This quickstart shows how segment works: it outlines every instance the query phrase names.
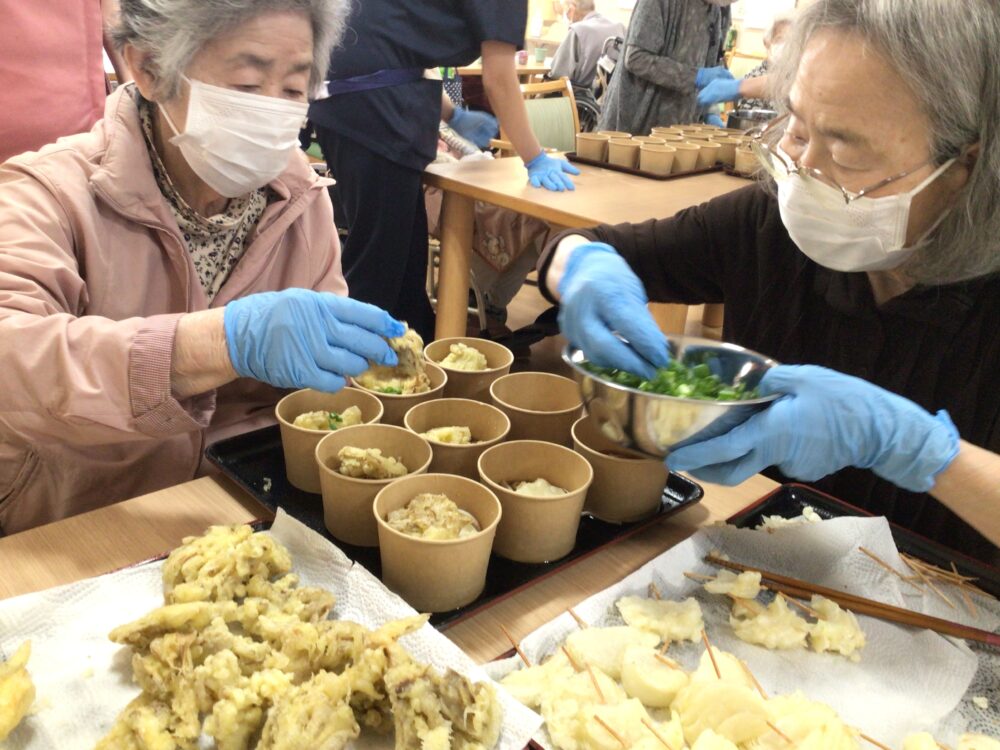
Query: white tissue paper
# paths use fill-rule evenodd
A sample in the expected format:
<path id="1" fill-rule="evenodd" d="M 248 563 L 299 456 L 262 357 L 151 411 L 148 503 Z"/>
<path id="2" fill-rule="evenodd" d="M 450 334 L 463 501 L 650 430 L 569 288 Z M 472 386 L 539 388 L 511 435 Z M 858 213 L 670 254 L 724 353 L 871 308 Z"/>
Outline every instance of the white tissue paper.
<path id="1" fill-rule="evenodd" d="M 34 710 L 8 738 L 4 750 L 90 750 L 110 728 L 120 710 L 140 691 L 131 681 L 130 650 L 109 641 L 106 634 L 116 626 L 133 620 L 164 603 L 161 576 L 162 560 L 72 584 L 0 602 L 0 658 L 7 658 L 27 638 L 33 643 L 28 669 L 38 690 Z M 280 510 L 269 533 L 288 548 L 302 586 L 321 586 L 337 595 L 333 617 L 353 621 L 373 629 L 389 621 L 417 614 L 413 609 L 361 566 L 353 564 L 336 546 Z M 486 673 L 445 636 L 428 625 L 400 640 L 415 659 L 442 669 L 450 667 L 476 681 L 488 679 Z M 521 750 L 542 723 L 539 717 L 498 688 L 505 716 L 498 749 Z M 393 739 L 366 732 L 353 744 L 358 748 L 393 748 Z"/>
<path id="2" fill-rule="evenodd" d="M 960 605 L 953 610 L 936 598 L 925 597 L 857 550 L 861 545 L 905 575 L 910 572 L 900 560 L 885 518 L 843 518 L 784 528 L 771 533 L 727 526 L 708 527 L 657 557 L 619 583 L 591 597 L 572 609 L 591 626 L 623 625 L 614 603 L 625 595 L 649 596 L 649 585 L 655 583 L 664 599 L 696 598 L 702 608 L 711 645 L 741 657 L 769 695 L 797 692 L 832 706 L 847 722 L 890 747 L 900 747 L 907 733 L 931 730 L 940 742 L 954 742 L 961 731 L 975 731 L 1000 737 L 1000 721 L 996 709 L 978 710 L 970 699 L 987 694 L 991 706 L 997 706 L 1000 660 L 994 650 L 970 648 L 960 640 L 867 617 L 857 616 L 868 641 L 857 664 L 837 655 L 801 650 L 772 651 L 737 639 L 729 624 L 730 599 L 706 593 L 700 584 L 685 577 L 684 571 L 714 576 L 719 569 L 703 561 L 708 553 L 718 551 L 741 563 L 992 631 L 1000 627 L 1000 607 L 995 599 L 976 596 L 977 620 Z M 567 612 L 528 635 L 520 645 L 533 664 L 552 653 L 577 624 Z M 704 649 L 701 642 L 671 644 L 669 655 L 691 671 Z M 496 680 L 521 665 L 516 657 L 486 666 Z M 544 729 L 535 738 L 544 747 L 553 747 Z"/>

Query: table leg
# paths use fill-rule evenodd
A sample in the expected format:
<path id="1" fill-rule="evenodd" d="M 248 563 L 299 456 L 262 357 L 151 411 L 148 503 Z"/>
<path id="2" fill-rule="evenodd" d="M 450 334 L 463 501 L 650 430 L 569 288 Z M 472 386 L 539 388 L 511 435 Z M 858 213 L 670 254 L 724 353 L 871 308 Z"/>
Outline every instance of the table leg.
<path id="1" fill-rule="evenodd" d="M 474 200 L 450 191 L 444 191 L 441 219 L 441 246 L 435 338 L 458 337 L 465 335 L 468 303 L 468 295 L 474 222 Z"/>
<path id="2" fill-rule="evenodd" d="M 702 320 L 703 326 L 713 328 L 721 328 L 724 321 L 724 304 L 719 303 L 705 305 Z"/>
<path id="3" fill-rule="evenodd" d="M 668 334 L 684 334 L 688 310 L 688 306 L 682 304 L 650 303 L 649 307 L 651 314 L 663 333 Z"/>

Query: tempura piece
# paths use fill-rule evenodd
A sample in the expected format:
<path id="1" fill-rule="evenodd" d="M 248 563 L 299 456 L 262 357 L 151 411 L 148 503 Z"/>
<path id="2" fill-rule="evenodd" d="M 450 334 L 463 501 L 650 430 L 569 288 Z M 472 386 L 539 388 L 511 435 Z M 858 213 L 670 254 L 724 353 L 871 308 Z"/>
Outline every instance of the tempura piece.
<path id="1" fill-rule="evenodd" d="M 446 444 L 467 445 L 473 442 L 470 428 L 466 426 L 444 426 L 431 429 L 421 434 L 425 439 Z"/>
<path id="2" fill-rule="evenodd" d="M 340 750 L 360 734 L 360 727 L 348 702 L 351 688 L 350 669 L 341 675 L 321 671 L 307 681 L 284 692 L 276 701 L 264 724 L 257 750 L 300 750 L 305 747 L 314 750 Z"/>
<path id="3" fill-rule="evenodd" d="M 813 595 L 810 606 L 820 615 L 819 621 L 812 625 L 809 632 L 809 642 L 813 650 L 819 652 L 827 651 L 838 653 L 856 662 L 860 660 L 860 650 L 864 648 L 866 641 L 865 635 L 853 613 L 843 609 L 835 602 L 818 595 Z"/>
<path id="4" fill-rule="evenodd" d="M 541 705 L 542 696 L 559 690 L 562 683 L 574 675 L 575 671 L 562 650 L 558 650 L 540 664 L 515 670 L 506 675 L 499 683 L 520 702 L 530 708 L 536 709 Z"/>
<path id="5" fill-rule="evenodd" d="M 581 741 L 580 745 L 583 750 L 621 750 L 621 745 L 617 738 L 609 732 L 605 725 L 615 731 L 627 744 L 630 749 L 645 739 L 658 741 L 647 725 L 653 726 L 657 733 L 672 747 L 679 748 L 683 747 L 683 732 L 679 719 L 674 715 L 671 721 L 662 724 L 654 720 L 640 701 L 634 698 L 612 705 L 597 705 L 584 708 L 581 713 Z"/>
<path id="6" fill-rule="evenodd" d="M 660 639 L 670 642 L 683 640 L 694 641 L 699 639 L 701 631 L 704 627 L 702 611 L 697 601 L 693 598 L 677 601 L 649 599 L 637 596 L 626 596 L 616 602 L 616 606 L 627 624 L 645 631 L 656 634 Z"/>
<path id="7" fill-rule="evenodd" d="M 750 688 L 755 687 L 748 671 L 742 661 L 734 655 L 713 646 L 710 654 L 707 649 L 703 651 L 700 657 L 698 666 L 690 675 L 690 682 L 714 682 L 719 680 Z"/>
<path id="8" fill-rule="evenodd" d="M 540 712 L 555 746 L 561 750 L 580 750 L 579 741 L 583 723 L 591 719 L 593 708 L 599 705 L 615 705 L 623 702 L 629 698 L 619 684 L 595 665 L 586 670 L 575 674 L 559 683 L 554 691 L 543 695 L 540 705 Z"/>
<path id="9" fill-rule="evenodd" d="M 35 697 L 35 688 L 27 669 L 27 663 L 30 657 L 31 647 L 30 641 L 24 641 L 7 662 L 0 662 L 0 743 L 16 728 L 33 704 Z"/>
<path id="10" fill-rule="evenodd" d="M 738 575 L 728 569 L 720 569 L 714 580 L 708 581 L 704 584 L 705 590 L 712 594 L 727 595 L 736 598 L 755 599 L 761 591 L 761 574 L 756 571 L 745 571 Z"/>
<path id="11" fill-rule="evenodd" d="M 967 733 L 960 736 L 956 746 L 956 750 L 1000 750 L 1000 742 L 996 739 L 983 735 Z"/>
<path id="12" fill-rule="evenodd" d="M 338 469 L 339 473 L 348 477 L 370 479 L 387 479 L 400 477 L 406 475 L 409 470 L 399 459 L 391 456 L 383 456 L 381 450 L 377 448 L 364 449 L 351 446 L 345 446 L 339 450 L 337 456 L 340 463 Z"/>
<path id="13" fill-rule="evenodd" d="M 344 427 L 358 425 L 364 422 L 359 406 L 353 405 L 341 412 L 322 410 L 307 412 L 298 415 L 293 422 L 294 426 L 317 431 L 331 431 Z"/>
<path id="14" fill-rule="evenodd" d="M 565 642 L 565 646 L 580 664 L 588 664 L 598 668 L 614 680 L 620 679 L 623 659 L 626 647 L 636 645 L 654 648 L 659 642 L 659 637 L 652 633 L 638 628 L 625 626 L 613 627 L 590 627 L 570 633 Z"/>
<path id="15" fill-rule="evenodd" d="M 710 729 L 735 744 L 745 743 L 758 737 L 767 731 L 768 712 L 763 700 L 757 692 L 751 688 L 728 681 L 716 680 L 712 681 L 693 681 L 679 692 L 671 707 L 679 715 L 687 742 L 691 744 L 705 731 Z"/>
<path id="16" fill-rule="evenodd" d="M 108 635 L 111 641 L 144 650 L 152 640 L 167 633 L 190 633 L 206 627 L 217 617 L 234 620 L 239 609 L 234 602 L 214 602 L 196 601 L 177 604 L 169 604 L 151 611 L 137 620 L 117 627 Z"/>
<path id="17" fill-rule="evenodd" d="M 697 739 L 691 747 L 691 750 L 738 750 L 736 745 L 724 737 L 715 733 L 712 729 L 707 729 L 700 734 Z"/>
<path id="18" fill-rule="evenodd" d="M 931 734 L 927 732 L 920 732 L 907 735 L 904 739 L 903 746 L 903 750 L 940 750 L 939 745 Z"/>
<path id="19" fill-rule="evenodd" d="M 460 342 L 450 345 L 449 354 L 438 363 L 442 368 L 465 371 L 480 371 L 488 369 L 488 361 L 484 354 L 475 348 Z"/>
<path id="20" fill-rule="evenodd" d="M 359 386 L 379 393 L 397 395 L 406 395 L 423 393 L 430 390 L 430 381 L 426 373 L 422 354 L 423 342 L 419 334 L 408 328 L 403 336 L 387 340 L 390 346 L 398 355 L 398 364 L 394 367 L 374 365 L 355 379 Z"/>
<path id="21" fill-rule="evenodd" d="M 781 733 L 770 728 L 754 743 L 755 750 L 787 750 L 789 738 L 796 748 L 810 748 L 814 750 L 855 750 L 858 746 L 856 731 L 846 725 L 831 707 L 811 700 L 798 693 L 773 697 L 767 703 L 771 716 L 771 722 Z"/>
<path id="22" fill-rule="evenodd" d="M 783 597 L 777 595 L 770 604 L 755 614 L 742 617 L 735 615 L 730 615 L 730 623 L 737 637 L 747 642 L 773 649 L 790 649 L 804 647 L 811 628 L 810 624 L 792 611 Z"/>
<path id="23" fill-rule="evenodd" d="M 568 491 L 550 483 L 545 478 L 538 478 L 534 480 L 514 483 L 513 488 L 516 493 L 536 497 L 554 497 L 568 494 Z"/>
<path id="24" fill-rule="evenodd" d="M 674 661 L 665 655 L 659 654 L 654 647 L 630 646 L 625 649 L 622 664 L 621 679 L 623 687 L 630 697 L 638 699 L 646 706 L 657 708 L 668 708 L 679 691 L 689 683 L 688 674 Z"/>
<path id="25" fill-rule="evenodd" d="M 458 507 L 456 503 L 443 494 L 421 493 L 416 496 L 404 506 L 390 512 L 386 520 L 388 526 L 404 534 L 424 539 L 437 540 L 450 540 L 472 536 L 480 531 L 479 523 L 472 514 Z"/>
<path id="26" fill-rule="evenodd" d="M 821 522 L 823 520 L 816 512 L 812 506 L 807 505 L 803 507 L 802 515 L 787 518 L 776 515 L 768 516 L 764 516 L 762 522 L 755 528 L 758 530 L 766 530 L 769 534 L 779 529 L 807 524 L 813 524 Z"/>
<path id="27" fill-rule="evenodd" d="M 94 750 L 197 750 L 197 741 L 181 740 L 174 736 L 173 725 L 175 718 L 169 706 L 145 694 L 140 694 L 120 713 L 108 734 L 98 742 Z"/>

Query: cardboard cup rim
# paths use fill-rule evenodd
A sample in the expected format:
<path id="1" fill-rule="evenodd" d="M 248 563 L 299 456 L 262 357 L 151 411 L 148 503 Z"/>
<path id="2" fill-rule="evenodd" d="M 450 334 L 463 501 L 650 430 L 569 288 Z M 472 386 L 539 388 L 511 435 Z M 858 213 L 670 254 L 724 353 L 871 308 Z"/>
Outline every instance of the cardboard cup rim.
<path id="1" fill-rule="evenodd" d="M 575 133 L 576 137 L 577 138 L 585 140 L 599 140 L 601 141 L 608 140 L 612 137 L 606 133 L 588 132 Z"/>
<path id="2" fill-rule="evenodd" d="M 655 153 L 671 153 L 676 151 L 676 148 L 669 144 L 662 144 L 644 143 L 639 150 Z"/>
<path id="3" fill-rule="evenodd" d="M 432 446 L 440 446 L 457 449 L 487 448 L 501 441 L 509 435 L 511 427 L 510 418 L 500 409 L 490 404 L 466 398 L 452 397 L 431 400 L 416 404 L 403 415 L 403 428 L 417 435 Z M 408 424 L 409 415 L 415 410 L 423 408 L 431 408 L 428 404 L 438 405 L 442 402 L 463 402 L 474 405 L 474 408 L 483 407 L 494 411 L 502 417 L 507 426 L 498 437 L 467 444 L 461 444 L 445 443 L 424 437 Z"/>
<path id="4" fill-rule="evenodd" d="M 433 449 L 430 450 L 430 455 L 423 464 L 415 469 L 411 469 L 401 477 L 382 479 L 373 479 L 347 476 L 342 474 L 329 466 L 319 458 L 320 447 L 330 436 L 343 433 L 354 428 L 379 426 L 401 430 L 409 436 L 413 436 L 430 446 L 430 442 L 413 432 L 397 425 L 380 424 L 370 424 L 354 425 L 330 432 L 318 442 L 313 452 L 315 461 L 320 473 L 334 476 L 339 480 L 362 486 L 372 486 L 380 484 L 387 485 L 411 475 L 423 475 L 433 459 Z"/>
<path id="5" fill-rule="evenodd" d="M 284 418 L 279 411 L 280 405 L 288 399 L 304 391 L 313 389 L 306 388 L 296 390 L 283 396 L 276 404 L 274 410 L 275 417 L 281 426 L 291 429 L 297 433 L 312 434 L 323 434 L 324 437 L 337 431 L 347 429 L 347 427 L 342 427 L 335 430 L 320 430 L 310 429 L 298 426 Z M 374 420 L 351 426 L 366 426 L 380 423 L 385 408 L 372 391 L 353 384 L 353 379 L 351 384 L 334 393 L 341 393 L 348 388 L 364 393 L 378 401 L 378 412 Z"/>
<path id="6" fill-rule="evenodd" d="M 467 544 L 480 539 L 483 535 L 497 527 L 501 519 L 503 510 L 502 504 L 494 491 L 481 483 L 460 475 L 440 473 L 425 473 L 419 475 L 422 480 L 441 477 L 453 478 L 465 481 L 476 487 L 487 491 L 496 504 L 497 515 L 491 523 L 474 534 L 466 537 L 445 540 L 439 539 L 426 539 L 409 535 L 392 528 L 380 515 L 377 508 L 379 497 L 386 488 L 379 490 L 372 502 L 372 511 L 375 516 L 378 527 L 388 532 L 393 536 L 416 543 L 429 544 L 433 546 L 455 546 Z M 406 477 L 401 477 L 394 481 L 401 481 Z"/>
<path id="7" fill-rule="evenodd" d="M 701 145 L 684 141 L 682 142 L 675 142 L 674 146 L 675 150 L 679 149 L 682 150 L 701 149 Z"/>
<path id="8" fill-rule="evenodd" d="M 517 440 L 503 443 L 490 447 L 481 454 L 477 461 L 477 470 L 484 484 L 496 494 L 496 491 L 518 495 L 524 498 L 546 504 L 565 500 L 566 496 L 588 491 L 593 482 L 594 476 L 593 467 L 588 460 L 571 448 L 561 445 L 538 440 Z M 482 468 L 484 456 L 491 451 L 505 449 L 509 446 L 520 446 L 522 445 L 532 445 L 550 447 L 560 449 L 573 455 L 568 459 L 582 461 L 588 474 L 586 482 L 581 486 L 574 489 L 568 490 L 566 494 L 547 497 L 541 497 L 525 495 L 503 487 L 489 477 Z"/>
<path id="9" fill-rule="evenodd" d="M 576 428 L 592 415 L 584 415 L 571 425 L 571 435 L 575 443 L 590 454 L 603 460 L 615 463 L 627 464 L 631 465 L 639 461 L 647 460 L 660 462 L 652 456 L 646 455 L 636 451 L 634 457 L 626 458 L 619 456 L 606 454 L 594 448 L 580 437 Z M 628 449 L 622 448 L 623 452 Z"/>
<path id="10" fill-rule="evenodd" d="M 498 378 L 490 385 L 489 392 L 491 397 L 499 404 L 515 412 L 524 414 L 557 415 L 564 415 L 581 408 L 583 401 L 581 397 L 580 403 L 568 408 L 556 410 L 543 410 L 529 409 L 513 405 L 505 401 L 495 394 L 494 389 L 495 385 L 504 379 L 513 376 L 528 374 L 537 375 L 546 375 L 562 379 L 571 382 L 576 386 L 575 381 L 550 373 L 523 372 L 519 373 L 511 373 Z"/>
<path id="11" fill-rule="evenodd" d="M 438 361 L 432 360 L 426 351 L 434 345 L 443 342 L 465 342 L 473 339 L 475 337 L 445 337 L 431 342 L 425 345 L 422 353 L 425 362 L 431 364 L 447 373 L 449 372 L 458 373 L 471 376 L 476 375 L 491 374 L 512 366 L 515 358 L 512 351 L 508 348 L 499 343 L 485 340 L 488 345 L 496 346 L 503 350 L 510 361 L 505 364 L 494 367 L 487 367 L 486 369 L 473 371 L 447 367 L 443 365 Z"/>
<path id="12" fill-rule="evenodd" d="M 398 399 L 406 399 L 418 397 L 426 398 L 439 391 L 443 390 L 447 382 L 448 377 L 446 368 L 443 368 L 433 362 L 428 361 L 424 358 L 425 365 L 440 370 L 444 378 L 439 385 L 421 393 L 407 394 L 396 394 L 382 393 L 365 387 L 351 378 L 352 387 L 372 395 L 379 399 L 386 398 L 393 400 Z"/>

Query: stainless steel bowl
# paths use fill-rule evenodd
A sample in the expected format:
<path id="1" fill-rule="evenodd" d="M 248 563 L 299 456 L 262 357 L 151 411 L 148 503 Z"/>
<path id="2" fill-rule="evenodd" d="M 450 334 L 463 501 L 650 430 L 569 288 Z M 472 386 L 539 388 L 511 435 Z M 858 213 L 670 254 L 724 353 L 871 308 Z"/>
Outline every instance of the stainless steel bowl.
<path id="1" fill-rule="evenodd" d="M 587 361 L 582 351 L 567 345 L 562 358 L 571 366 L 587 410 L 607 437 L 624 447 L 637 449 L 652 456 L 663 457 L 675 448 L 724 434 L 779 398 L 775 395 L 740 401 L 713 401 L 683 398 L 645 392 L 596 377 L 581 366 Z M 742 382 L 749 388 L 756 387 L 766 371 L 779 363 L 763 355 L 736 345 L 688 336 L 667 336 L 672 357 L 687 365 L 706 363 L 725 383 L 734 384 Z"/>
<path id="2" fill-rule="evenodd" d="M 734 110 L 729 113 L 727 120 L 727 127 L 745 131 L 761 127 L 769 121 L 777 116 L 777 112 L 772 110 L 762 109 L 750 109 L 746 110 Z"/>

